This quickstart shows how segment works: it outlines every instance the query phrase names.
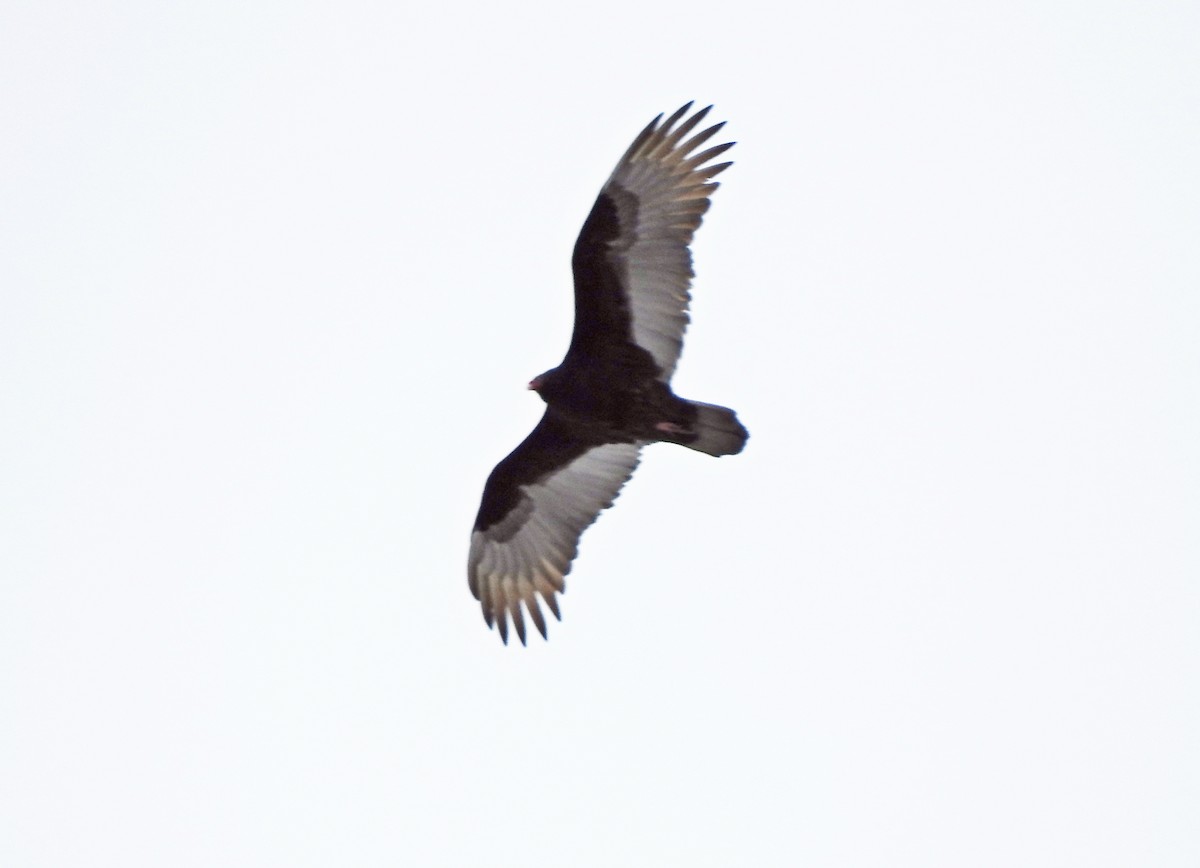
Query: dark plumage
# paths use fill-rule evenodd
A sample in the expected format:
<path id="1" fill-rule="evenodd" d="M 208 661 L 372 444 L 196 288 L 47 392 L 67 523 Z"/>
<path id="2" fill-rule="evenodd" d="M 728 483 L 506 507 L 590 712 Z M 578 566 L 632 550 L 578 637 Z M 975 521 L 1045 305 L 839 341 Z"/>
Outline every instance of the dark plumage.
<path id="1" fill-rule="evenodd" d="M 556 592 L 562 592 L 583 531 L 612 503 L 638 463 L 642 446 L 655 442 L 672 442 L 715 456 L 740 453 L 748 436 L 732 409 L 677 398 L 670 386 L 688 321 L 689 287 L 693 275 L 689 245 L 717 186 L 711 179 L 732 164 L 710 162 L 733 145 L 729 142 L 694 153 L 724 125 L 719 123 L 687 139 L 708 113 L 710 106 L 683 120 L 692 106 L 689 102 L 661 124 L 661 114 L 638 135 L 603 188 L 577 239 L 572 260 L 576 316 L 571 343 L 562 364 L 529 382 L 548 405 L 543 417 L 528 437 L 494 469 L 487 482 L 472 535 L 468 571 L 469 583 L 489 626 L 498 625 L 501 638 L 507 643 L 509 616 L 523 644 L 526 638 L 525 613 L 545 637 L 547 627 L 537 597 L 559 618 Z"/>

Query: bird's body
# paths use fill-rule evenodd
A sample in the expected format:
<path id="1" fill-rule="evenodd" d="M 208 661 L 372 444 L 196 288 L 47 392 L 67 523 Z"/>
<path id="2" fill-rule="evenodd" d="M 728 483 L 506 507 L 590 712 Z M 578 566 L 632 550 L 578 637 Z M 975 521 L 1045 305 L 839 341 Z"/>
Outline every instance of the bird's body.
<path id="1" fill-rule="evenodd" d="M 522 605 L 544 637 L 547 631 L 537 596 L 558 616 L 556 593 L 562 591 L 582 533 L 613 500 L 638 463 L 642 447 L 653 442 L 672 442 L 713 455 L 740 453 L 748 436 L 731 409 L 678 398 L 669 387 L 686 328 L 691 270 L 690 242 L 717 184 L 709 180 L 731 164 L 704 165 L 732 145 L 720 145 L 693 156 L 692 152 L 720 128 L 719 124 L 683 141 L 708 112 L 705 108 L 675 127 L 691 107 L 690 102 L 660 126 L 661 114 L 635 139 L 601 192 L 579 235 L 572 260 L 577 314 L 571 344 L 561 364 L 529 382 L 548 405 L 541 421 L 524 441 L 490 474 L 472 535 L 468 572 L 471 591 L 480 600 L 488 626 L 497 624 L 505 642 L 509 616 L 523 643 L 526 638 Z"/>

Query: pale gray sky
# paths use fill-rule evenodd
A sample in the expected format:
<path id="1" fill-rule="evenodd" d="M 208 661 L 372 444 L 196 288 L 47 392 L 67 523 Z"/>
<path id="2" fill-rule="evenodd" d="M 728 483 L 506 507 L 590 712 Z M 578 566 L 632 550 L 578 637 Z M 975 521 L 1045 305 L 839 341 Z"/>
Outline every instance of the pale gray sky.
<path id="1" fill-rule="evenodd" d="M 1200 865 L 1200 111 L 1200 6 L 1179 2 L 705 4 L 620 1 L 603 5 L 7 3 L 0 38 L 0 860 L 7 866 L 731 866 L 1188 866 Z M 655 446 L 616 506 L 587 534 L 549 641 L 505 647 L 485 627 L 464 575 L 469 531 L 486 473 L 530 430 L 542 406 L 523 384 L 561 358 L 571 329 L 569 254 L 577 229 L 616 159 L 647 120 L 690 99 L 712 103 L 738 146 L 697 241 L 694 323 L 675 383 L 680 394 L 735 407 L 753 435 L 744 455 L 721 459 Z"/>

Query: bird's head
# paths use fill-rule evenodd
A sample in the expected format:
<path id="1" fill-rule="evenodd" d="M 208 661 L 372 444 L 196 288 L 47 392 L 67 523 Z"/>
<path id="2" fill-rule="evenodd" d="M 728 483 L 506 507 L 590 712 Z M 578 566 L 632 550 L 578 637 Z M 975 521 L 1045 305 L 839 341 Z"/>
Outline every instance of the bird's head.
<path id="1" fill-rule="evenodd" d="M 527 388 L 542 394 L 543 390 L 550 384 L 554 376 L 557 372 L 557 368 L 547 371 L 535 377 L 528 383 Z"/>

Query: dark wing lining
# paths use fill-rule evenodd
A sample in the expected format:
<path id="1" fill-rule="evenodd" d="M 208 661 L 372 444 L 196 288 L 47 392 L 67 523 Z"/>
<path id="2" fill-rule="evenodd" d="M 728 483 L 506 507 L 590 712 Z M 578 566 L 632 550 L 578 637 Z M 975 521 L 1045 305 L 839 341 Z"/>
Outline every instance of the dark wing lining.
<path id="1" fill-rule="evenodd" d="M 507 642 L 509 615 L 523 644 L 526 636 L 522 605 L 544 637 L 547 626 L 536 597 L 540 595 L 556 618 L 559 614 L 555 593 L 562 592 L 583 531 L 594 522 L 601 511 L 610 506 L 638 463 L 641 444 L 595 442 L 566 424 L 549 409 L 529 437 L 496 467 L 488 480 L 471 540 L 468 571 L 470 589 L 481 604 L 486 623 L 498 626 L 502 639 Z"/>
<path id="2" fill-rule="evenodd" d="M 691 108 L 690 102 L 660 125 L 661 114 L 634 141 L 603 188 L 577 240 L 572 261 L 575 284 L 576 311 L 574 332 L 567 356 L 593 355 L 608 343 L 633 341 L 652 355 L 664 381 L 671 378 L 682 348 L 682 338 L 688 322 L 689 289 L 693 271 L 689 246 L 718 184 L 710 180 L 732 163 L 705 165 L 734 144 L 719 145 L 691 155 L 724 125 L 716 124 L 684 141 L 712 107 L 702 109 L 675 127 Z"/>

